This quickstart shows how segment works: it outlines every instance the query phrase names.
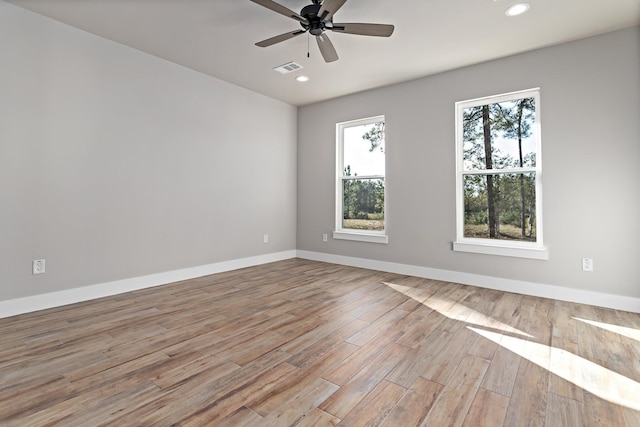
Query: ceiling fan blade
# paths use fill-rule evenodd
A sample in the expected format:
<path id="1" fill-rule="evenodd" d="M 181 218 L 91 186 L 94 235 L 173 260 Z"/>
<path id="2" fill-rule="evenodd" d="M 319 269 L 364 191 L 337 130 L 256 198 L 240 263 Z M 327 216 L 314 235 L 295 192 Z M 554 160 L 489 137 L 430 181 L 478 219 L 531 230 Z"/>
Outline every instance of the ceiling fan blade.
<path id="1" fill-rule="evenodd" d="M 256 46 L 263 47 L 267 47 L 272 45 L 289 39 L 306 32 L 305 30 L 297 30 L 295 31 L 289 32 L 266 39 L 255 44 Z"/>
<path id="2" fill-rule="evenodd" d="M 331 28 L 327 27 L 327 29 L 337 32 L 352 34 L 369 36 L 390 37 L 394 30 L 394 25 L 382 24 L 360 23 L 334 23 Z"/>
<path id="3" fill-rule="evenodd" d="M 343 6 L 346 0 L 324 0 L 318 12 L 318 16 L 322 21 L 328 20 Z"/>
<path id="4" fill-rule="evenodd" d="M 306 19 L 299 14 L 271 0 L 250 0 L 253 2 L 271 10 L 296 20 L 300 22 L 307 22 Z"/>
<path id="5" fill-rule="evenodd" d="M 334 47 L 327 34 L 324 33 L 316 37 L 317 43 L 321 53 L 326 63 L 332 62 L 338 60 L 338 55 Z"/>

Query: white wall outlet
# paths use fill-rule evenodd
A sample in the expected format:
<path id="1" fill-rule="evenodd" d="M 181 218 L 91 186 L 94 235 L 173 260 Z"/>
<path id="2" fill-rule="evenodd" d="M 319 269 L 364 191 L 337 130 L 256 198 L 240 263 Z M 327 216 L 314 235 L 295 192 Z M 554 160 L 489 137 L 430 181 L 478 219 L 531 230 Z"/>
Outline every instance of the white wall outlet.
<path id="1" fill-rule="evenodd" d="M 323 242 L 327 242 L 328 240 L 328 234 L 324 233 L 322 235 L 322 240 Z"/>
<path id="2" fill-rule="evenodd" d="M 592 272 L 593 270 L 593 259 L 589 258 L 582 258 L 582 269 L 583 271 Z"/>
<path id="3" fill-rule="evenodd" d="M 45 263 L 45 259 L 40 259 L 36 260 L 33 260 L 32 269 L 32 274 L 36 275 L 37 274 L 41 274 L 45 273 L 45 267 L 46 267 Z"/>
<path id="4" fill-rule="evenodd" d="M 268 243 L 269 241 L 269 236 L 268 234 L 264 234 L 263 237 L 263 243 Z"/>

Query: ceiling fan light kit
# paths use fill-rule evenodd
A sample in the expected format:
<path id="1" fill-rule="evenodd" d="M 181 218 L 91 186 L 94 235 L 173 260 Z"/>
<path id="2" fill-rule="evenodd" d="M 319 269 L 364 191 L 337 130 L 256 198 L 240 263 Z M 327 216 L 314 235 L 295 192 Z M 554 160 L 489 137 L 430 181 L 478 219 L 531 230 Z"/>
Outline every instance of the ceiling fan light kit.
<path id="1" fill-rule="evenodd" d="M 265 47 L 290 39 L 301 34 L 308 33 L 314 36 L 324 60 L 328 63 L 338 60 L 338 55 L 326 31 L 330 31 L 351 34 L 381 37 L 390 37 L 394 30 L 394 26 L 386 24 L 360 23 L 333 23 L 333 16 L 346 2 L 346 0 L 312 0 L 312 4 L 304 7 L 299 14 L 271 0 L 250 0 L 271 10 L 298 21 L 302 28 L 275 36 L 256 43 L 256 46 Z"/>

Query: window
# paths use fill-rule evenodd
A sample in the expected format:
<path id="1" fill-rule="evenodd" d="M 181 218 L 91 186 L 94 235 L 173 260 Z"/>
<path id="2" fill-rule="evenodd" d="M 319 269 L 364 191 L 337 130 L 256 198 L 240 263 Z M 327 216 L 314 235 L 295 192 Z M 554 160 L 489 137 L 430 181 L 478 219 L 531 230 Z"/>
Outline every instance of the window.
<path id="1" fill-rule="evenodd" d="M 540 98 L 538 89 L 534 89 L 456 103 L 456 169 L 457 239 L 453 246 L 456 251 L 472 252 L 540 259 L 548 259 L 548 254 L 543 245 L 542 235 L 541 182 Z"/>
<path id="2" fill-rule="evenodd" d="M 337 151 L 336 208 L 336 229 L 333 234 L 333 238 L 380 243 L 389 242 L 385 233 L 385 123 L 384 116 L 370 118 L 341 123 L 337 124 Z"/>

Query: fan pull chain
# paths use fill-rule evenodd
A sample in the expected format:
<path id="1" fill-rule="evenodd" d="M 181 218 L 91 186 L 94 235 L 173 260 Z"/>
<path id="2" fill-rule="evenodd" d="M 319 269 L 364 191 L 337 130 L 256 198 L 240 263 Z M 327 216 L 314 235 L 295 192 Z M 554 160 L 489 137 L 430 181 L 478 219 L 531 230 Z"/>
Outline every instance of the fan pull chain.
<path id="1" fill-rule="evenodd" d="M 308 47 L 307 58 L 310 58 L 310 37 L 309 33 L 307 33 L 308 37 Z"/>

